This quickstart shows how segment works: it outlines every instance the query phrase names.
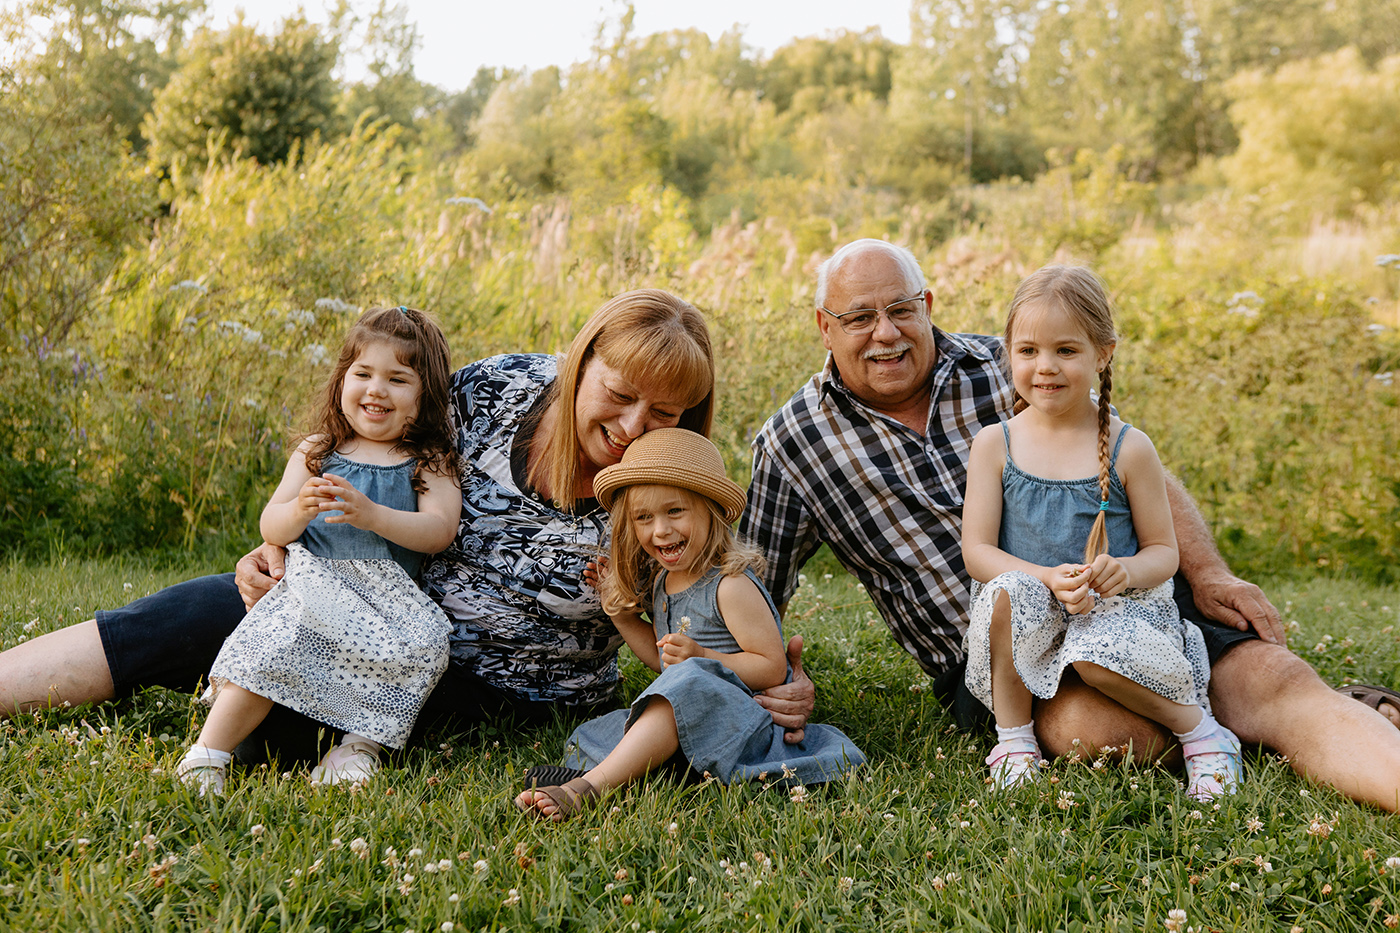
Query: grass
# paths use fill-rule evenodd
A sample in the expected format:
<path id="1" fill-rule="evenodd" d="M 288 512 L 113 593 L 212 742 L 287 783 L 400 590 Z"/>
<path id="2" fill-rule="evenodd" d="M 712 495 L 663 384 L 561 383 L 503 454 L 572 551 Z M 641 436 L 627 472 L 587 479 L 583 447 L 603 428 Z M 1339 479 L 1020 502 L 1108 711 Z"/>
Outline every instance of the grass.
<path id="1" fill-rule="evenodd" d="M 1162 930 L 1173 908 L 1186 911 L 1186 925 L 1212 930 L 1371 930 L 1400 914 L 1400 822 L 1303 782 L 1271 755 L 1251 756 L 1244 789 L 1216 807 L 1188 802 L 1175 775 L 1159 770 L 1058 763 L 1038 786 L 997 797 L 982 783 L 988 738 L 954 733 L 921 672 L 901 653 L 850 578 L 816 570 L 793 602 L 787 630 L 807 635 L 822 720 L 842 726 L 868 753 L 872 763 L 847 780 L 794 797 L 782 787 L 690 785 L 659 778 L 624 790 L 607 805 L 565 825 L 543 825 L 516 812 L 510 802 L 524 767 L 558 757 L 572 722 L 521 732 L 488 727 L 411 749 L 362 792 L 314 788 L 301 772 L 236 768 L 225 800 L 203 802 L 172 781 L 171 770 L 203 714 L 190 697 L 158 689 L 98 707 L 52 710 L 0 725 L 0 929 L 31 930 L 674 930 Z M 1269 590 L 1294 626 L 1293 644 L 1330 679 L 1400 681 L 1399 592 L 1318 577 L 1270 581 Z M 217 565 L 58 561 L 0 566 L 0 639 L 6 647 Z M 630 697 L 646 682 L 641 666 L 624 651 L 625 690 Z"/>

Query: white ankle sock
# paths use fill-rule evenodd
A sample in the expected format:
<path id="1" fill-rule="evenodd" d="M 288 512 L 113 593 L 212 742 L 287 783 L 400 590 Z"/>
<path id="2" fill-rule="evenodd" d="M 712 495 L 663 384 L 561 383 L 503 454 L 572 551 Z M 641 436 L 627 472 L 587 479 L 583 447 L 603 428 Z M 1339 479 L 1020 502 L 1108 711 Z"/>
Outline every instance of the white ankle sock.
<path id="1" fill-rule="evenodd" d="M 1183 744 L 1200 740 L 1210 735 L 1218 728 L 1218 724 L 1208 711 L 1202 709 L 1202 717 L 1200 721 L 1192 730 L 1183 734 L 1173 733 L 1177 739 L 1179 743 Z"/>
<path id="2" fill-rule="evenodd" d="M 1027 738 L 1034 741 L 1035 737 L 1033 728 L 1034 724 L 1033 719 L 1024 725 L 1006 728 L 999 726 L 995 727 L 999 742 L 1005 742 L 1009 740 L 1021 738 Z"/>
<path id="3" fill-rule="evenodd" d="M 225 767 L 231 762 L 232 753 L 209 747 L 196 744 L 191 746 L 187 751 L 184 757 L 185 760 L 198 759 L 202 758 L 212 760 Z"/>

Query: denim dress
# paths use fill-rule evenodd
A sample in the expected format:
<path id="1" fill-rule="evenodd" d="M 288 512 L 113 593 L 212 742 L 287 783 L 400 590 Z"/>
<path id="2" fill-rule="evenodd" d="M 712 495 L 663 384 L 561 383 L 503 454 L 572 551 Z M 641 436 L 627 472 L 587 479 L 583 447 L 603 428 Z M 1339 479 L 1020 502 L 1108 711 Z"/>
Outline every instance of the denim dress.
<path id="1" fill-rule="evenodd" d="M 843 732 L 831 726 L 808 724 L 802 743 L 786 744 L 783 731 L 739 677 L 715 659 L 691 658 L 666 667 L 627 709 L 618 710 L 580 725 L 568 739 L 566 765 L 584 769 L 592 768 L 611 752 L 654 695 L 664 697 L 674 709 L 681 753 L 694 772 L 711 776 L 726 784 L 750 779 L 792 784 L 826 783 L 867 759 Z M 651 616 L 657 638 L 682 631 L 705 647 L 723 653 L 736 653 L 741 650 L 718 612 L 717 591 L 724 574 L 716 567 L 680 593 L 666 594 L 664 572 L 655 584 Z M 744 571 L 765 596 L 781 638 L 780 618 L 769 594 L 751 571 Z"/>
<path id="2" fill-rule="evenodd" d="M 1011 604 L 1012 657 L 1018 674 L 1033 695 L 1047 699 L 1055 696 L 1064 669 L 1078 660 L 1105 667 L 1178 704 L 1208 706 L 1209 665 L 1203 637 L 1197 625 L 1181 618 L 1172 597 L 1172 580 L 1151 588 L 1131 589 L 1107 599 L 1096 596 L 1090 612 L 1071 616 L 1041 581 L 1024 572 L 1007 572 L 984 585 L 976 584 L 965 644 L 967 655 L 966 686 L 988 709 L 992 709 L 990 642 L 991 615 L 997 594 L 1005 591 Z M 1009 554 L 1043 567 L 1083 563 L 1084 548 L 1100 505 L 1098 476 L 1077 480 L 1049 480 L 1023 471 L 1011 458 L 1009 429 L 1002 423 L 1008 453 L 1002 479 L 1003 511 L 998 546 Z M 1116 471 L 1117 456 L 1131 425 L 1124 425 L 1112 450 L 1107 525 L 1110 553 L 1119 558 L 1135 554 L 1139 548 L 1125 491 Z"/>

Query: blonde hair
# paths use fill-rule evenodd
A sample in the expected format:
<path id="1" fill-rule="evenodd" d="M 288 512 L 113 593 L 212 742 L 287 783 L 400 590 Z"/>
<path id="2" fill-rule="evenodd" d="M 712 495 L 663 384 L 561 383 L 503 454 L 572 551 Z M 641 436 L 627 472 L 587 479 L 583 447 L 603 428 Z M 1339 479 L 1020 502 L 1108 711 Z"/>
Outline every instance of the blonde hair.
<path id="1" fill-rule="evenodd" d="M 1103 282 L 1088 267 L 1054 264 L 1043 267 L 1024 279 L 1017 287 L 1008 312 L 1003 338 L 1004 347 L 1009 354 L 1014 326 L 1021 310 L 1028 305 L 1057 308 L 1070 315 L 1083 329 L 1091 344 L 1100 351 L 1117 343 L 1113 319 L 1112 305 Z M 1112 362 L 1110 357 L 1099 377 L 1098 404 L 1098 430 L 1099 486 L 1101 503 L 1109 499 L 1111 459 L 1109 437 L 1111 416 Z M 1108 550 L 1105 512 L 1101 507 L 1094 521 L 1085 549 L 1084 563 L 1089 563 Z M 1017 392 L 1012 413 L 1019 413 L 1029 405 Z"/>
<path id="2" fill-rule="evenodd" d="M 648 600 L 661 569 L 658 563 L 644 552 L 630 520 L 635 490 L 646 484 L 634 484 L 620 490 L 610 511 L 611 537 L 609 569 L 600 582 L 599 589 L 604 611 L 610 615 L 650 608 L 643 600 Z M 706 570 L 718 566 L 726 576 L 738 575 L 749 569 L 761 575 L 766 564 L 759 550 L 740 540 L 725 519 L 723 506 L 708 497 L 682 487 L 674 487 L 690 497 L 694 503 L 702 504 L 709 521 L 709 529 L 704 548 L 691 565 Z"/>
<path id="3" fill-rule="evenodd" d="M 556 507 L 570 512 L 575 505 L 580 456 L 575 405 L 581 375 L 589 362 L 596 357 L 640 387 L 674 391 L 685 408 L 677 425 L 709 438 L 712 425 L 714 401 L 714 364 L 709 333 L 703 317 L 693 305 L 674 295 L 658 289 L 641 289 L 620 294 L 599 308 L 584 325 L 561 360 L 548 405 L 557 406 L 554 427 L 528 474 L 534 486 L 546 486 Z"/>

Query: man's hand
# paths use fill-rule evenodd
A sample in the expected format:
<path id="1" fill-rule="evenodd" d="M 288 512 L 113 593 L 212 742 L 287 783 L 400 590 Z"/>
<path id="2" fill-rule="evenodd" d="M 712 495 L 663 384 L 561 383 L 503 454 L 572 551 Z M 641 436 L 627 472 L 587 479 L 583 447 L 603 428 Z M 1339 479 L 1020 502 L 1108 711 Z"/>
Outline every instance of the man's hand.
<path id="1" fill-rule="evenodd" d="M 236 562 L 235 578 L 238 589 L 246 608 L 250 609 L 281 579 L 285 572 L 285 550 L 277 546 L 265 543 Z"/>
<path id="2" fill-rule="evenodd" d="M 1249 631 L 1252 627 L 1264 641 L 1286 646 L 1286 634 L 1278 611 L 1259 587 L 1227 572 L 1191 580 L 1192 593 L 1197 607 L 1207 618 L 1242 631 Z"/>
<path id="3" fill-rule="evenodd" d="M 794 635 L 788 644 L 787 651 L 788 662 L 792 669 L 792 681 L 776 686 L 755 695 L 756 701 L 771 713 L 774 723 L 784 728 L 784 739 L 789 745 L 801 742 L 805 735 L 805 727 L 815 708 L 815 691 L 813 683 L 803 670 L 801 662 L 801 654 L 804 641 L 802 635 Z"/>

